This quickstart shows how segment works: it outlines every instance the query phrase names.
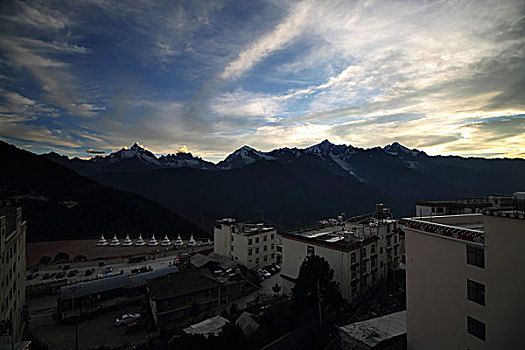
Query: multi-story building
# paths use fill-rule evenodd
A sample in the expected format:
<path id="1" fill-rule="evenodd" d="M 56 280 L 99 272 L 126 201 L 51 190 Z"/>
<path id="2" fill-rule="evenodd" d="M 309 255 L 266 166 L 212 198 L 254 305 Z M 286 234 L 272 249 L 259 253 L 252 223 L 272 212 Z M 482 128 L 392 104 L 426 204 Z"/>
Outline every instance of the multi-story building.
<path id="1" fill-rule="evenodd" d="M 187 323 L 188 318 L 194 317 L 198 314 L 225 304 L 233 300 L 242 296 L 244 292 L 244 283 L 241 281 L 222 281 L 205 274 L 201 271 L 196 269 L 187 269 L 147 281 L 147 285 L 149 296 L 149 301 L 155 323 L 159 328 L 172 328 Z"/>
<path id="2" fill-rule="evenodd" d="M 491 210 L 512 209 L 513 204 L 513 200 L 512 196 L 508 195 L 495 194 L 490 196 L 474 198 L 460 198 L 453 200 L 444 201 L 440 200 L 436 201 L 420 201 L 416 203 L 416 216 L 424 217 L 424 216 L 447 215 L 451 215 L 475 213 L 480 213 L 485 210 Z"/>
<path id="3" fill-rule="evenodd" d="M 216 221 L 214 228 L 214 252 L 229 258 L 250 269 L 264 266 L 276 263 L 277 259 L 276 255 L 277 235 L 277 230 L 273 227 L 268 227 L 261 223 L 256 224 L 240 223 L 233 219 L 228 218 Z"/>
<path id="4" fill-rule="evenodd" d="M 7 321 L 12 324 L 12 329 L 13 335 L 0 336 L 0 344 L 6 344 L 11 343 L 11 339 L 18 343 L 21 340 L 27 311 L 25 307 L 26 271 L 26 260 L 25 256 L 26 236 L 26 222 L 22 220 L 22 212 L 21 208 L 0 208 L 0 253 L 1 257 L 0 274 L 0 320 L 5 326 Z"/>
<path id="5" fill-rule="evenodd" d="M 389 217 L 389 210 L 378 204 L 375 214 L 365 215 L 347 220 L 342 220 L 336 224 L 323 224 L 291 231 L 282 234 L 283 247 L 282 251 L 283 259 L 281 273 L 283 289 L 284 293 L 290 293 L 298 276 L 301 264 L 308 255 L 316 255 L 324 257 L 334 271 L 334 278 L 339 284 L 344 298 L 353 302 L 360 294 L 364 294 L 373 286 L 391 277 L 391 273 L 398 268 L 403 244 L 397 222 Z"/>
<path id="6" fill-rule="evenodd" d="M 406 276 L 408 349 L 514 349 L 523 348 L 522 329 L 521 323 L 525 309 L 525 279 L 522 268 L 525 264 L 525 220 L 523 211 L 486 211 L 482 214 L 469 214 L 412 218 L 404 220 L 406 239 Z"/>

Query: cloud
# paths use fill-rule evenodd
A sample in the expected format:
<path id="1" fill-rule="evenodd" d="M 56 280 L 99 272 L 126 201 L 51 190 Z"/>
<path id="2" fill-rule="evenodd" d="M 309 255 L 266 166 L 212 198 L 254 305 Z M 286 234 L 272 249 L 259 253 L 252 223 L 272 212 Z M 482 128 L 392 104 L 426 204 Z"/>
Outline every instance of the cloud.
<path id="1" fill-rule="evenodd" d="M 91 148 L 92 149 L 87 149 L 86 152 L 92 154 L 103 154 L 106 152 L 102 150 L 95 150 Z"/>
<path id="2" fill-rule="evenodd" d="M 218 76 L 222 79 L 233 79 L 238 78 L 244 73 L 251 69 L 257 63 L 277 50 L 281 49 L 287 44 L 301 33 L 305 27 L 306 22 L 312 10 L 312 3 L 308 1 L 304 1 L 296 4 L 290 11 L 290 14 L 284 21 L 279 24 L 270 32 L 266 34 L 254 42 L 247 48 L 242 51 L 234 61 L 230 62 L 223 72 Z"/>
<path id="3" fill-rule="evenodd" d="M 187 147 L 188 146 L 184 145 L 175 150 L 175 153 L 191 153 Z"/>

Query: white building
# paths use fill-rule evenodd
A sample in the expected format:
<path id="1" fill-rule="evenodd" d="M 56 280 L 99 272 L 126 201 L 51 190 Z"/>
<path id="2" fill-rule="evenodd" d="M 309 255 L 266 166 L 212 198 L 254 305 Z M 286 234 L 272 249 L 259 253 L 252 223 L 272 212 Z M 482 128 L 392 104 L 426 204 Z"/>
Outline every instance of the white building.
<path id="1" fill-rule="evenodd" d="M 21 208 L 0 208 L 0 253 L 1 257 L 0 272 L 0 324 L 2 328 L 6 325 L 5 321 L 12 321 L 12 326 L 13 338 L 10 332 L 5 336 L 0 336 L 0 344 L 10 344 L 12 337 L 16 343 L 20 341 L 22 337 L 24 326 L 24 321 L 27 316 L 27 310 L 25 304 L 26 276 L 26 258 L 25 254 L 26 242 L 26 222 L 22 220 L 22 212 Z"/>
<path id="2" fill-rule="evenodd" d="M 401 254 L 402 239 L 396 221 L 389 218 L 386 210 L 379 204 L 375 214 L 365 215 L 347 220 L 334 225 L 328 224 L 290 231 L 282 234 L 283 247 L 282 251 L 283 259 L 281 273 L 283 292 L 289 294 L 299 273 L 300 266 L 306 257 L 313 254 L 324 257 L 334 271 L 334 279 L 339 283 L 343 298 L 353 302 L 360 294 L 368 293 L 369 288 L 390 277 L 392 272 L 398 268 Z"/>
<path id="3" fill-rule="evenodd" d="M 514 349 L 523 348 L 522 321 L 525 310 L 525 276 L 521 268 L 525 265 L 525 220 L 523 211 L 493 212 L 486 211 L 482 214 L 469 214 L 404 219 L 406 239 L 406 268 L 408 349 Z"/>
<path id="4" fill-rule="evenodd" d="M 250 269 L 264 266 L 276 263 L 276 246 L 277 232 L 274 227 L 267 227 L 261 223 L 257 224 L 237 223 L 234 219 L 228 218 L 216 221 L 214 228 L 214 252 L 229 258 Z"/>

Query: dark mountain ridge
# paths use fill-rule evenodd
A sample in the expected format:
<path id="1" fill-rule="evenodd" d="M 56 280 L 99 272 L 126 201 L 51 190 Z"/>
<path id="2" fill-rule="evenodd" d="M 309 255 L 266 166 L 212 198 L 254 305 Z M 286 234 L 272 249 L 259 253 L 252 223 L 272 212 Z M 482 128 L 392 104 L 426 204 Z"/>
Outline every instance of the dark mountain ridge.
<path id="1" fill-rule="evenodd" d="M 134 193 L 124 192 L 102 185 L 44 157 L 17 148 L 0 140 L 0 156 L 6 166 L 0 175 L 0 191 L 3 204 L 22 206 L 24 218 L 28 221 L 28 241 L 80 238 L 98 238 L 103 232 L 106 236 L 142 233 L 146 234 L 182 234 L 187 237 L 191 232 L 198 236 L 206 236 L 206 233 L 193 224 L 161 205 Z"/>

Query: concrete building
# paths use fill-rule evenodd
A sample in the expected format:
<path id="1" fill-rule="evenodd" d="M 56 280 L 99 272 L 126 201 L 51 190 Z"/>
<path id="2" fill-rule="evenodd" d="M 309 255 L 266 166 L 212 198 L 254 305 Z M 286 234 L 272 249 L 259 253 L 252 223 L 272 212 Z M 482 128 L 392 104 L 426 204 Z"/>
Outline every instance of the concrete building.
<path id="1" fill-rule="evenodd" d="M 281 273 L 283 292 L 289 294 L 299 273 L 300 266 L 308 255 L 316 255 L 324 257 L 334 271 L 334 279 L 339 283 L 343 298 L 353 302 L 360 295 L 366 294 L 370 288 L 389 278 L 394 271 L 398 269 L 403 244 L 397 222 L 389 217 L 389 210 L 378 204 L 375 214 L 365 215 L 341 221 L 336 224 L 322 224 L 306 228 L 289 231 L 282 234 L 283 248 L 282 252 L 283 258 Z"/>
<path id="2" fill-rule="evenodd" d="M 276 246 L 277 244 L 277 230 L 273 227 L 268 227 L 261 223 L 256 224 L 240 223 L 236 222 L 235 219 L 228 218 L 216 221 L 214 228 L 214 252 L 229 258 L 250 269 L 266 266 L 277 262 Z"/>
<path id="3" fill-rule="evenodd" d="M 513 197 L 510 195 L 495 194 L 490 196 L 474 198 L 460 198 L 453 200 L 441 201 L 420 201 L 416 203 L 416 216 L 423 217 L 441 215 L 452 215 L 476 213 L 480 213 L 485 210 L 491 210 L 512 209 L 513 205 Z"/>
<path id="4" fill-rule="evenodd" d="M 486 211 L 482 214 L 471 214 L 438 216 L 404 219 L 406 239 L 406 268 L 408 349 L 513 349 L 524 348 L 521 323 L 525 309 L 525 277 L 521 270 L 525 263 L 525 219 L 522 211 Z"/>
<path id="5" fill-rule="evenodd" d="M 10 344 L 13 338 L 15 343 L 20 342 L 22 335 L 25 321 L 27 317 L 27 309 L 25 305 L 26 273 L 26 260 L 25 256 L 26 238 L 26 222 L 22 220 L 22 212 L 21 208 L 0 208 L 0 253 L 1 257 L 0 274 L 0 321 L 5 325 L 5 321 L 12 321 L 12 328 L 13 336 L 9 333 L 5 336 L 0 336 L 0 344 Z"/>
<path id="6" fill-rule="evenodd" d="M 149 295 L 149 302 L 156 325 L 161 328 L 172 328 L 187 323 L 187 321 L 198 314 L 214 308 L 242 296 L 244 292 L 244 281 L 223 282 L 203 273 L 202 270 L 194 269 L 189 269 L 150 280 L 147 283 Z"/>

